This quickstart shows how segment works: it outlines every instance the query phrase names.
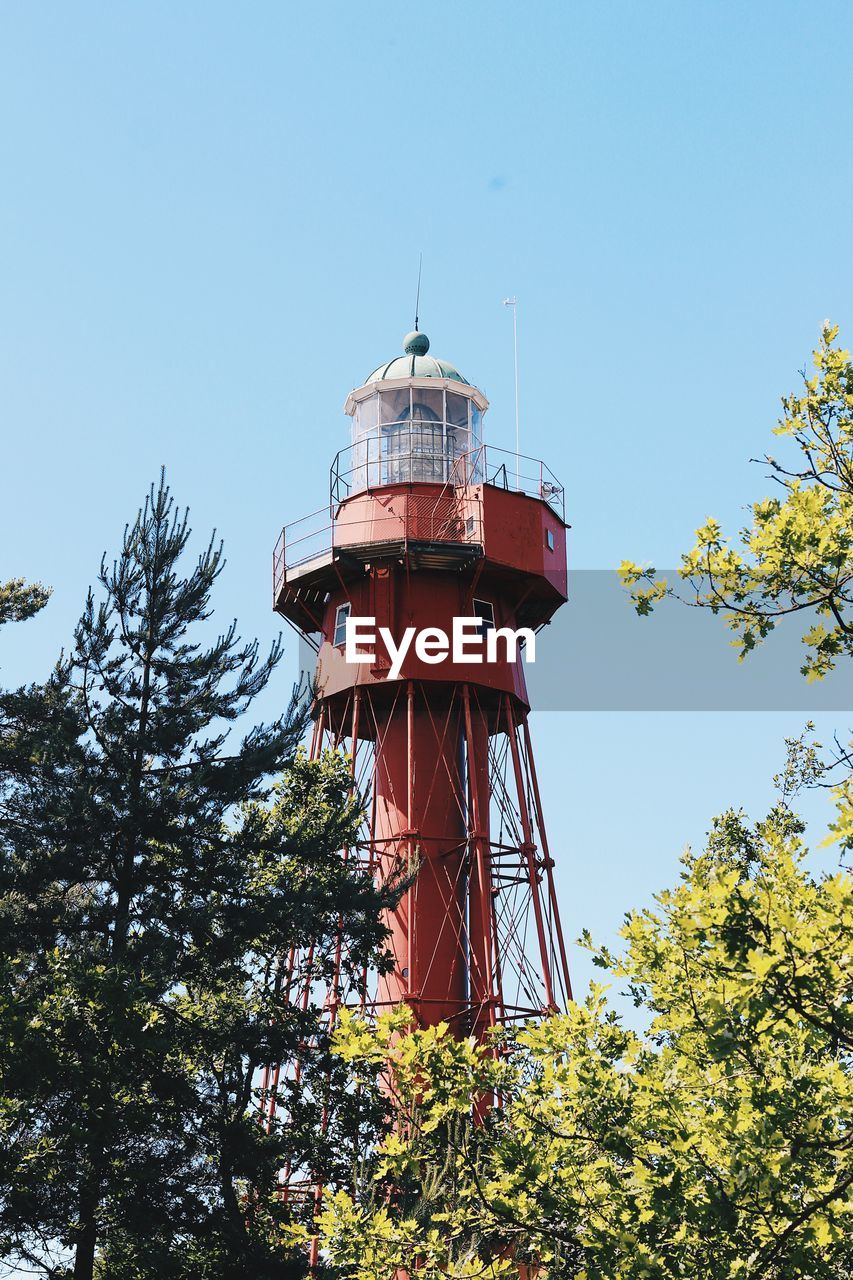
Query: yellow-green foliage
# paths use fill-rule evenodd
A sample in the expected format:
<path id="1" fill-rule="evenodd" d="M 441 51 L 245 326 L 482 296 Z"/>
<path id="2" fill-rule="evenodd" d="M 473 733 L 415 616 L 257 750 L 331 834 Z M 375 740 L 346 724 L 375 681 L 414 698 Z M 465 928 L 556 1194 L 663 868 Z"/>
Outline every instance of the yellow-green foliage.
<path id="1" fill-rule="evenodd" d="M 450 1277 L 518 1275 L 518 1260 L 533 1260 L 547 1275 L 592 1280 L 688 1279 L 799 1280 L 850 1275 L 851 1163 L 850 996 L 853 943 L 850 878 L 841 873 L 816 880 L 806 871 L 799 823 L 783 805 L 753 829 L 732 812 L 716 820 L 704 852 L 685 855 L 681 883 L 626 920 L 620 958 L 598 950 L 595 962 L 633 993 L 645 1031 L 628 1030 L 608 1007 L 605 987 L 593 986 L 585 1002 L 482 1048 L 454 1038 L 445 1026 L 407 1034 L 399 1017 L 381 1021 L 375 1032 L 354 1018 L 341 1020 L 337 1045 L 364 1083 L 386 1063 L 384 1084 L 398 1107 L 399 1124 L 379 1152 L 371 1177 L 351 1195 L 340 1192 L 326 1203 L 321 1225 L 324 1256 L 356 1280 L 391 1280 L 399 1267 L 433 1280 Z M 504 1100 L 479 1122 L 472 1117 L 495 1092 Z"/>
<path id="2" fill-rule="evenodd" d="M 853 654 L 853 368 L 848 351 L 836 346 L 838 327 L 826 324 L 814 357 L 815 375 L 804 380 L 803 394 L 783 398 L 783 413 L 774 434 L 792 438 L 800 452 L 790 467 L 769 456 L 766 460 L 780 485 L 778 494 L 751 504 L 751 521 L 734 542 L 725 536 L 718 522 L 711 518 L 696 532 L 696 545 L 683 557 L 679 573 L 695 591 L 691 602 L 723 613 L 742 658 L 769 634 L 780 617 L 804 611 L 811 620 L 802 637 L 808 653 L 801 669 L 809 680 L 823 678 L 839 656 Z M 638 613 L 647 614 L 673 589 L 656 572 L 626 559 L 618 569 L 625 584 L 630 587 Z"/>

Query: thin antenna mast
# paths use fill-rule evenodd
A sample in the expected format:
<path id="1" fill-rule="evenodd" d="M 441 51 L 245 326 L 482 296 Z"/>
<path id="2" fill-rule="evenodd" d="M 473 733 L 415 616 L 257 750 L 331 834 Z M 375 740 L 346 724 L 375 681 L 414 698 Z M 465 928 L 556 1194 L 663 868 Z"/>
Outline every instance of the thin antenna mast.
<path id="1" fill-rule="evenodd" d="M 516 479 L 517 487 L 520 488 L 520 426 L 519 401 L 519 375 L 518 352 L 517 313 L 517 297 L 513 296 L 503 299 L 503 305 L 512 308 L 513 320 L 514 366 L 515 388 L 515 417 L 516 439 Z"/>
<path id="2" fill-rule="evenodd" d="M 419 312 L 419 299 L 421 282 L 422 262 L 423 255 L 421 251 L 419 255 L 419 265 L 417 287 L 414 326 L 414 331 L 418 332 Z"/>

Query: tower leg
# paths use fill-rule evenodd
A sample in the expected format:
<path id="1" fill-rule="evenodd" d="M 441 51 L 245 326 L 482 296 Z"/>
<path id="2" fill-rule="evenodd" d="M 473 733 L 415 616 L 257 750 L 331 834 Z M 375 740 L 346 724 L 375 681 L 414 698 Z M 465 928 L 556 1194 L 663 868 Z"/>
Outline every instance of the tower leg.
<path id="1" fill-rule="evenodd" d="M 493 887 L 489 837 L 489 805 L 490 795 L 489 772 L 488 726 L 479 708 L 473 708 L 470 687 L 465 685 L 463 692 L 468 794 L 468 835 L 470 854 L 470 873 L 468 905 L 470 1031 L 478 1041 L 482 1041 L 488 1029 L 496 1023 L 495 958 L 493 919 Z"/>
<path id="2" fill-rule="evenodd" d="M 518 809 L 523 839 L 520 851 L 525 861 L 529 883 L 529 891 L 533 906 L 542 975 L 548 1009 L 555 1009 L 551 972 L 551 964 L 547 946 L 539 885 L 540 881 L 535 855 L 536 851 L 530 819 L 518 741 L 517 726 L 511 702 L 508 695 L 505 699 L 505 709 L 509 742 L 516 787 Z"/>

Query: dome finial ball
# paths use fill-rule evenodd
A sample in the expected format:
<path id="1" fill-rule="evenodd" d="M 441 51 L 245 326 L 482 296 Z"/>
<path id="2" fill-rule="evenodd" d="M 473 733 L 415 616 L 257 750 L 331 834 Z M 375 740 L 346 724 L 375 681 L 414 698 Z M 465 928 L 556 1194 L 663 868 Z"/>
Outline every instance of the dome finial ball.
<path id="1" fill-rule="evenodd" d="M 405 353 L 417 356 L 422 356 L 427 354 L 430 345 L 428 337 L 422 332 L 415 330 L 406 335 L 403 341 L 403 346 Z"/>

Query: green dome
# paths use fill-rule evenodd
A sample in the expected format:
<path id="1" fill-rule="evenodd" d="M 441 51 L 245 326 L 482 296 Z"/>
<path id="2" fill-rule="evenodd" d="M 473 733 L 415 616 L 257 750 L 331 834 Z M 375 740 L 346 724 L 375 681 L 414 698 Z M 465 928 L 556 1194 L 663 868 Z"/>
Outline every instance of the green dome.
<path id="1" fill-rule="evenodd" d="M 428 353 L 430 345 L 427 335 L 416 329 L 405 336 L 403 343 L 404 353 L 411 354 L 422 356 Z"/>
<path id="2" fill-rule="evenodd" d="M 421 378 L 434 378 L 454 380 L 465 385 L 471 385 L 453 365 L 427 354 L 429 347 L 429 341 L 426 335 L 416 331 L 405 336 L 403 344 L 406 354 L 395 357 L 390 361 L 376 368 L 365 381 L 365 385 L 378 381 L 416 377 Z"/>

